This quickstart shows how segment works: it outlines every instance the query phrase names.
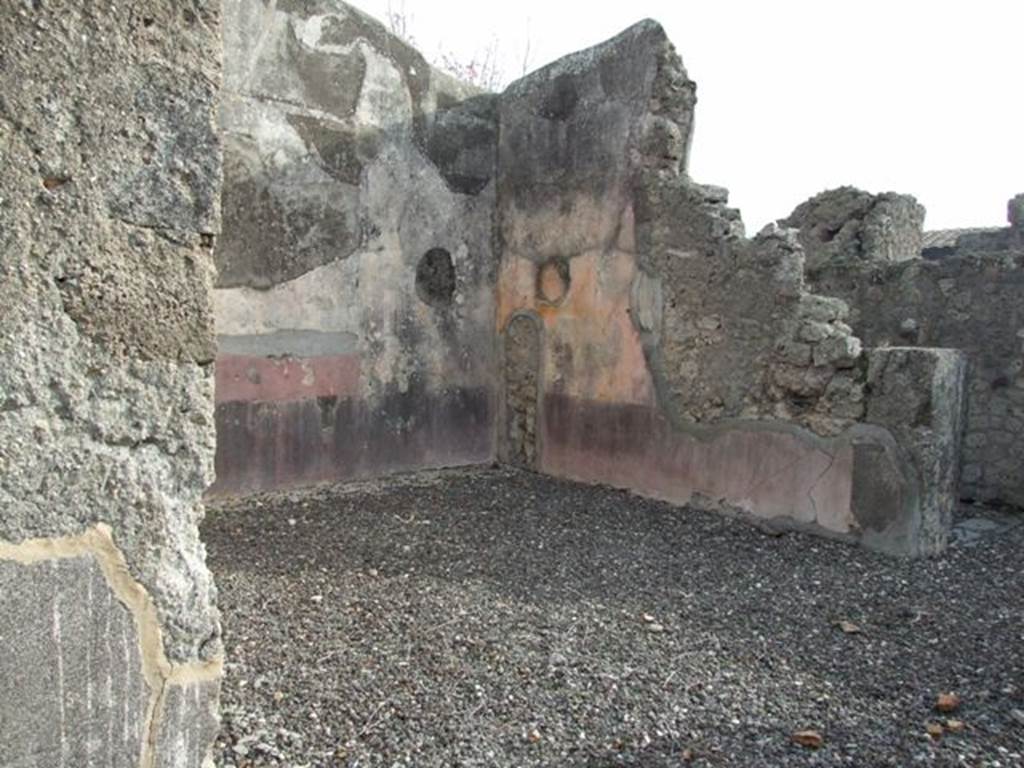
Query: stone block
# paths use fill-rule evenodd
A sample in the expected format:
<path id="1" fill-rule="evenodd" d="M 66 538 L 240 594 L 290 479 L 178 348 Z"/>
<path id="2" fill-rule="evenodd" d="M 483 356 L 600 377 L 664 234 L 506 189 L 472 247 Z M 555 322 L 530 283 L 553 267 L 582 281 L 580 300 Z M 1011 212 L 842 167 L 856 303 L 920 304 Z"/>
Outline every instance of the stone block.
<path id="1" fill-rule="evenodd" d="M 966 357 L 958 350 L 919 348 L 883 348 L 868 350 L 867 422 L 884 428 L 897 440 L 899 465 L 880 465 L 878 448 L 864 444 L 856 446 L 853 495 L 854 513 L 865 527 L 864 540 L 870 546 L 887 551 L 912 555 L 930 555 L 942 552 L 948 543 L 953 511 L 958 500 L 959 460 L 964 418 Z"/>

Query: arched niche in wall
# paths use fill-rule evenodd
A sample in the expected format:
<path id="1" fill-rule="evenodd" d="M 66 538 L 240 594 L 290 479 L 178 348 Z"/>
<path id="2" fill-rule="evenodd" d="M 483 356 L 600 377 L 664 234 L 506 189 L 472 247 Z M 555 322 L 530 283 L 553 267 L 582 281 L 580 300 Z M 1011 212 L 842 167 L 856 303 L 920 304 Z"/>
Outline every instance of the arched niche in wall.
<path id="1" fill-rule="evenodd" d="M 503 460 L 521 468 L 536 469 L 539 461 L 539 437 L 540 371 L 542 348 L 542 328 L 540 319 L 534 312 L 519 312 L 512 316 L 505 328 L 502 336 L 503 358 L 504 417 L 500 453 Z"/>

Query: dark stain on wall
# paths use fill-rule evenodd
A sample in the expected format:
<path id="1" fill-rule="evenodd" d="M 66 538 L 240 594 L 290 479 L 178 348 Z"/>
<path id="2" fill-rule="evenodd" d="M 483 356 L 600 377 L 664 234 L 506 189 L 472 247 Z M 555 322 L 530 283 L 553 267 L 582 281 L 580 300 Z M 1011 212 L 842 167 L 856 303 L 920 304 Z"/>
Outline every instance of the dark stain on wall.
<path id="1" fill-rule="evenodd" d="M 425 147 L 426 155 L 441 173 L 450 189 L 461 194 L 475 195 L 480 193 L 495 175 L 497 156 L 498 121 L 497 114 L 498 94 L 484 94 L 460 101 L 439 93 L 437 111 L 433 116 Z"/>
<path id="2" fill-rule="evenodd" d="M 560 121 L 564 121 L 570 117 L 580 100 L 579 92 L 574 78 L 567 74 L 560 74 L 553 79 L 547 92 L 541 101 L 538 110 L 538 114 L 547 119 Z"/>
<path id="3" fill-rule="evenodd" d="M 326 195 L 319 158 L 314 157 L 287 169 L 287 174 L 276 175 L 264 168 L 251 138 L 230 134 L 226 139 L 222 207 L 225 235 L 218 239 L 216 253 L 218 271 L 217 286 L 224 288 L 242 286 L 265 289 L 297 277 L 315 268 L 355 253 L 362 240 L 355 204 L 355 187 L 347 197 L 340 193 L 341 187 Z M 338 174 L 353 173 L 356 169 L 350 164 Z M 334 159 L 344 165 L 340 152 Z M 346 157 L 356 157 L 354 148 Z M 296 243 L 301 234 L 302 248 Z"/>
<path id="4" fill-rule="evenodd" d="M 903 478 L 887 458 L 883 448 L 875 445 L 855 445 L 851 507 L 859 526 L 865 531 L 881 533 L 894 521 L 903 520 L 907 515 L 903 512 L 905 487 Z"/>
<path id="5" fill-rule="evenodd" d="M 288 123 L 296 130 L 306 145 L 317 154 L 325 171 L 337 180 L 347 184 L 359 185 L 365 165 L 377 157 L 381 149 L 382 139 L 379 131 L 364 129 L 360 130 L 308 116 L 291 114 L 287 118 Z"/>
<path id="6" fill-rule="evenodd" d="M 457 389 L 433 395 L 418 386 L 404 393 L 391 391 L 375 404 L 362 400 L 332 396 L 285 402 L 227 402 L 216 406 L 218 445 L 216 457 L 216 480 L 210 494 L 244 493 L 375 476 L 396 471 L 485 462 L 492 458 L 492 398 L 486 389 Z"/>

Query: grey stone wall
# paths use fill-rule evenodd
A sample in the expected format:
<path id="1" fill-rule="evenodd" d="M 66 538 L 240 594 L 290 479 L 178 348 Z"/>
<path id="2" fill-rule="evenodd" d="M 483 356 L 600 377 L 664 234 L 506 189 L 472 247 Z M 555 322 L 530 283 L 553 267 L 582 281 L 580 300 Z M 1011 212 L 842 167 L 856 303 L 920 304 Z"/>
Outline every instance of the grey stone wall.
<path id="1" fill-rule="evenodd" d="M 109 3 L 13 2 L 0 4 L 0 254 L 0 675 L 0 765 L 194 766 L 204 759 L 215 725 L 221 646 L 214 591 L 197 529 L 213 467 L 213 242 L 219 227 L 220 151 L 214 116 L 220 79 L 219 2 L 150 0 L 116 8 Z"/>
<path id="2" fill-rule="evenodd" d="M 920 257 L 925 209 L 913 197 L 889 192 L 875 195 L 848 186 L 822 192 L 798 206 L 788 217 L 777 222 L 781 226 L 799 230 L 799 240 L 806 253 L 807 267 L 811 271 L 834 260 L 849 260 L 900 261 Z"/>
<path id="3" fill-rule="evenodd" d="M 875 196 L 849 187 L 820 194 L 798 207 L 783 223 L 799 228 L 799 239 L 808 251 L 808 283 L 818 292 L 843 299 L 850 307 L 849 323 L 869 347 L 911 346 L 947 348 L 963 350 L 968 357 L 964 435 L 959 473 L 962 498 L 1024 505 L 1024 329 L 1024 242 L 1020 195 L 1010 200 L 1007 207 L 1008 227 L 963 232 L 951 245 L 923 260 L 921 254 L 923 210 L 912 197 L 890 193 Z"/>
<path id="4" fill-rule="evenodd" d="M 490 461 L 494 457 L 497 404 L 493 230 L 497 96 L 477 91 L 432 68 L 418 51 L 354 8 L 337 0 L 265 3 L 229 0 L 225 4 L 225 97 L 220 113 L 225 145 L 224 232 L 215 251 L 219 272 L 215 301 L 221 354 L 217 371 L 218 478 L 214 493 L 232 493 L 329 481 L 423 467 Z"/>
<path id="5" fill-rule="evenodd" d="M 820 291 L 844 299 L 851 307 L 851 324 L 868 345 L 946 347 L 962 350 L 968 355 L 967 408 L 962 456 L 960 495 L 965 498 L 1024 505 L 1024 248 L 979 252 L 961 247 L 951 256 L 935 261 L 918 259 L 898 264 L 851 262 L 837 262 L 825 265 L 811 275 L 812 284 Z M 999 241 L 1007 242 L 1008 230 Z"/>
<path id="6" fill-rule="evenodd" d="M 837 435 L 864 416 L 862 345 L 845 321 L 848 309 L 842 302 L 811 293 L 804 284 L 804 253 L 793 231 L 770 226 L 750 240 L 744 238 L 737 214 L 726 207 L 721 190 L 706 188 L 664 172 L 642 175 L 638 188 L 639 268 L 662 285 L 664 310 L 656 342 L 649 338 L 645 349 L 662 405 L 680 422 L 711 423 L 725 419 L 774 419 L 800 425 L 819 435 Z"/>
<path id="7" fill-rule="evenodd" d="M 799 238 L 814 255 L 807 278 L 816 291 L 844 299 L 851 307 L 850 323 L 869 346 L 905 346 L 946 347 L 964 350 L 969 357 L 965 435 L 963 446 L 960 493 L 964 498 L 1024 504 L 1024 432 L 1024 404 L 1018 375 L 1022 365 L 1022 262 L 1024 247 L 1020 237 L 1019 196 L 1008 203 L 1009 228 L 966 232 L 936 258 L 920 259 L 920 217 L 909 213 L 920 208 L 910 197 L 891 194 L 873 196 L 848 187 L 816 197 L 798 207 L 785 222 L 801 228 Z M 866 222 L 873 218 L 884 223 L 868 232 Z M 839 204 L 854 200 L 866 201 L 861 207 Z M 887 219 L 878 219 L 874 211 L 888 211 Z M 860 215 L 865 207 L 871 211 L 869 216 Z"/>

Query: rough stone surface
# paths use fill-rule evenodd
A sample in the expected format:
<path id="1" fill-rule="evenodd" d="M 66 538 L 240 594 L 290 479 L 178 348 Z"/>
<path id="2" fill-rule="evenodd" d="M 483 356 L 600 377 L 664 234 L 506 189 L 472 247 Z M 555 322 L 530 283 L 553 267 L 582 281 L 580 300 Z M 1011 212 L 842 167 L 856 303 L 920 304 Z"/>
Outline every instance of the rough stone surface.
<path id="1" fill-rule="evenodd" d="M 900 261 L 919 257 L 922 243 L 922 232 L 925 210 L 912 196 L 890 193 L 874 195 L 852 187 L 841 187 L 820 193 L 799 206 L 786 218 L 777 222 L 782 226 L 800 230 L 800 242 L 806 252 L 808 269 L 812 271 L 833 261 L 863 260 Z"/>
<path id="2" fill-rule="evenodd" d="M 676 421 L 708 423 L 727 418 L 777 419 L 799 424 L 821 435 L 836 435 L 863 416 L 861 344 L 844 322 L 846 308 L 840 302 L 809 293 L 803 283 L 803 253 L 792 231 L 768 227 L 751 241 L 741 238 L 733 213 L 718 201 L 707 199 L 701 187 L 664 173 L 643 179 L 639 198 L 638 231 L 642 270 L 659 278 L 666 298 L 658 344 L 644 345 L 661 403 Z"/>
<path id="3" fill-rule="evenodd" d="M 218 446 L 216 494 L 348 478 L 419 467 L 487 461 L 494 457 L 498 371 L 494 326 L 493 183 L 497 127 L 496 96 L 481 93 L 431 68 L 418 52 L 353 7 L 334 0 L 270 5 L 232 0 L 225 3 L 225 98 L 220 118 L 225 139 L 224 233 L 217 246 L 216 316 L 221 342 L 217 387 Z"/>
<path id="4" fill-rule="evenodd" d="M 523 314 L 513 318 L 506 328 L 503 345 L 505 370 L 504 393 L 506 408 L 504 427 L 507 432 L 503 437 L 501 458 L 514 465 L 529 469 L 536 468 L 538 456 L 538 426 L 540 395 L 538 375 L 541 348 L 540 325 L 538 318 Z"/>
<path id="5" fill-rule="evenodd" d="M 969 358 L 966 393 L 967 405 L 960 473 L 960 495 L 965 498 L 1024 505 L 1024 270 L 1024 249 L 976 252 L 959 246 L 953 255 L 937 260 L 914 260 L 898 264 L 877 263 L 834 263 L 815 272 L 810 278 L 816 290 L 843 298 L 851 306 L 850 323 L 869 346 L 918 346 L 962 349 Z"/>
<path id="6" fill-rule="evenodd" d="M 216 96 L 220 80 L 219 3 L 147 0 L 127 8 L 105 3 L 4 3 L 0 8 L 0 53 L 4 83 L 0 97 L 0 306 L 0 546 L 81 534 L 101 523 L 108 525 L 127 572 L 151 598 L 160 635 L 156 650 L 176 666 L 214 662 L 220 653 L 218 618 L 197 525 L 203 513 L 201 494 L 212 478 L 213 426 L 212 240 L 219 226 L 220 156 L 215 126 Z M 75 700 L 76 722 L 67 720 L 62 752 L 70 757 L 109 750 L 114 765 L 125 747 L 114 746 L 111 733 L 137 729 L 133 682 L 140 675 L 134 655 L 108 656 L 112 677 L 126 684 L 109 694 L 93 687 L 101 668 L 67 677 L 60 695 Z M 66 603 L 75 575 L 68 574 L 59 600 L 68 622 L 59 653 L 50 648 L 53 624 L 34 620 L 21 643 L 3 646 L 11 664 L 29 669 L 37 652 L 78 664 L 96 627 L 119 622 L 97 586 L 92 614 Z M 32 566 L 32 577 L 18 576 L 16 597 L 3 590 L 25 618 L 34 614 L 45 591 L 46 566 Z M 10 728 L 36 715 L 7 697 L 0 707 Z M 82 566 L 60 563 L 57 570 L 74 569 L 90 585 Z M 14 627 L 5 611 L 4 635 Z"/>

